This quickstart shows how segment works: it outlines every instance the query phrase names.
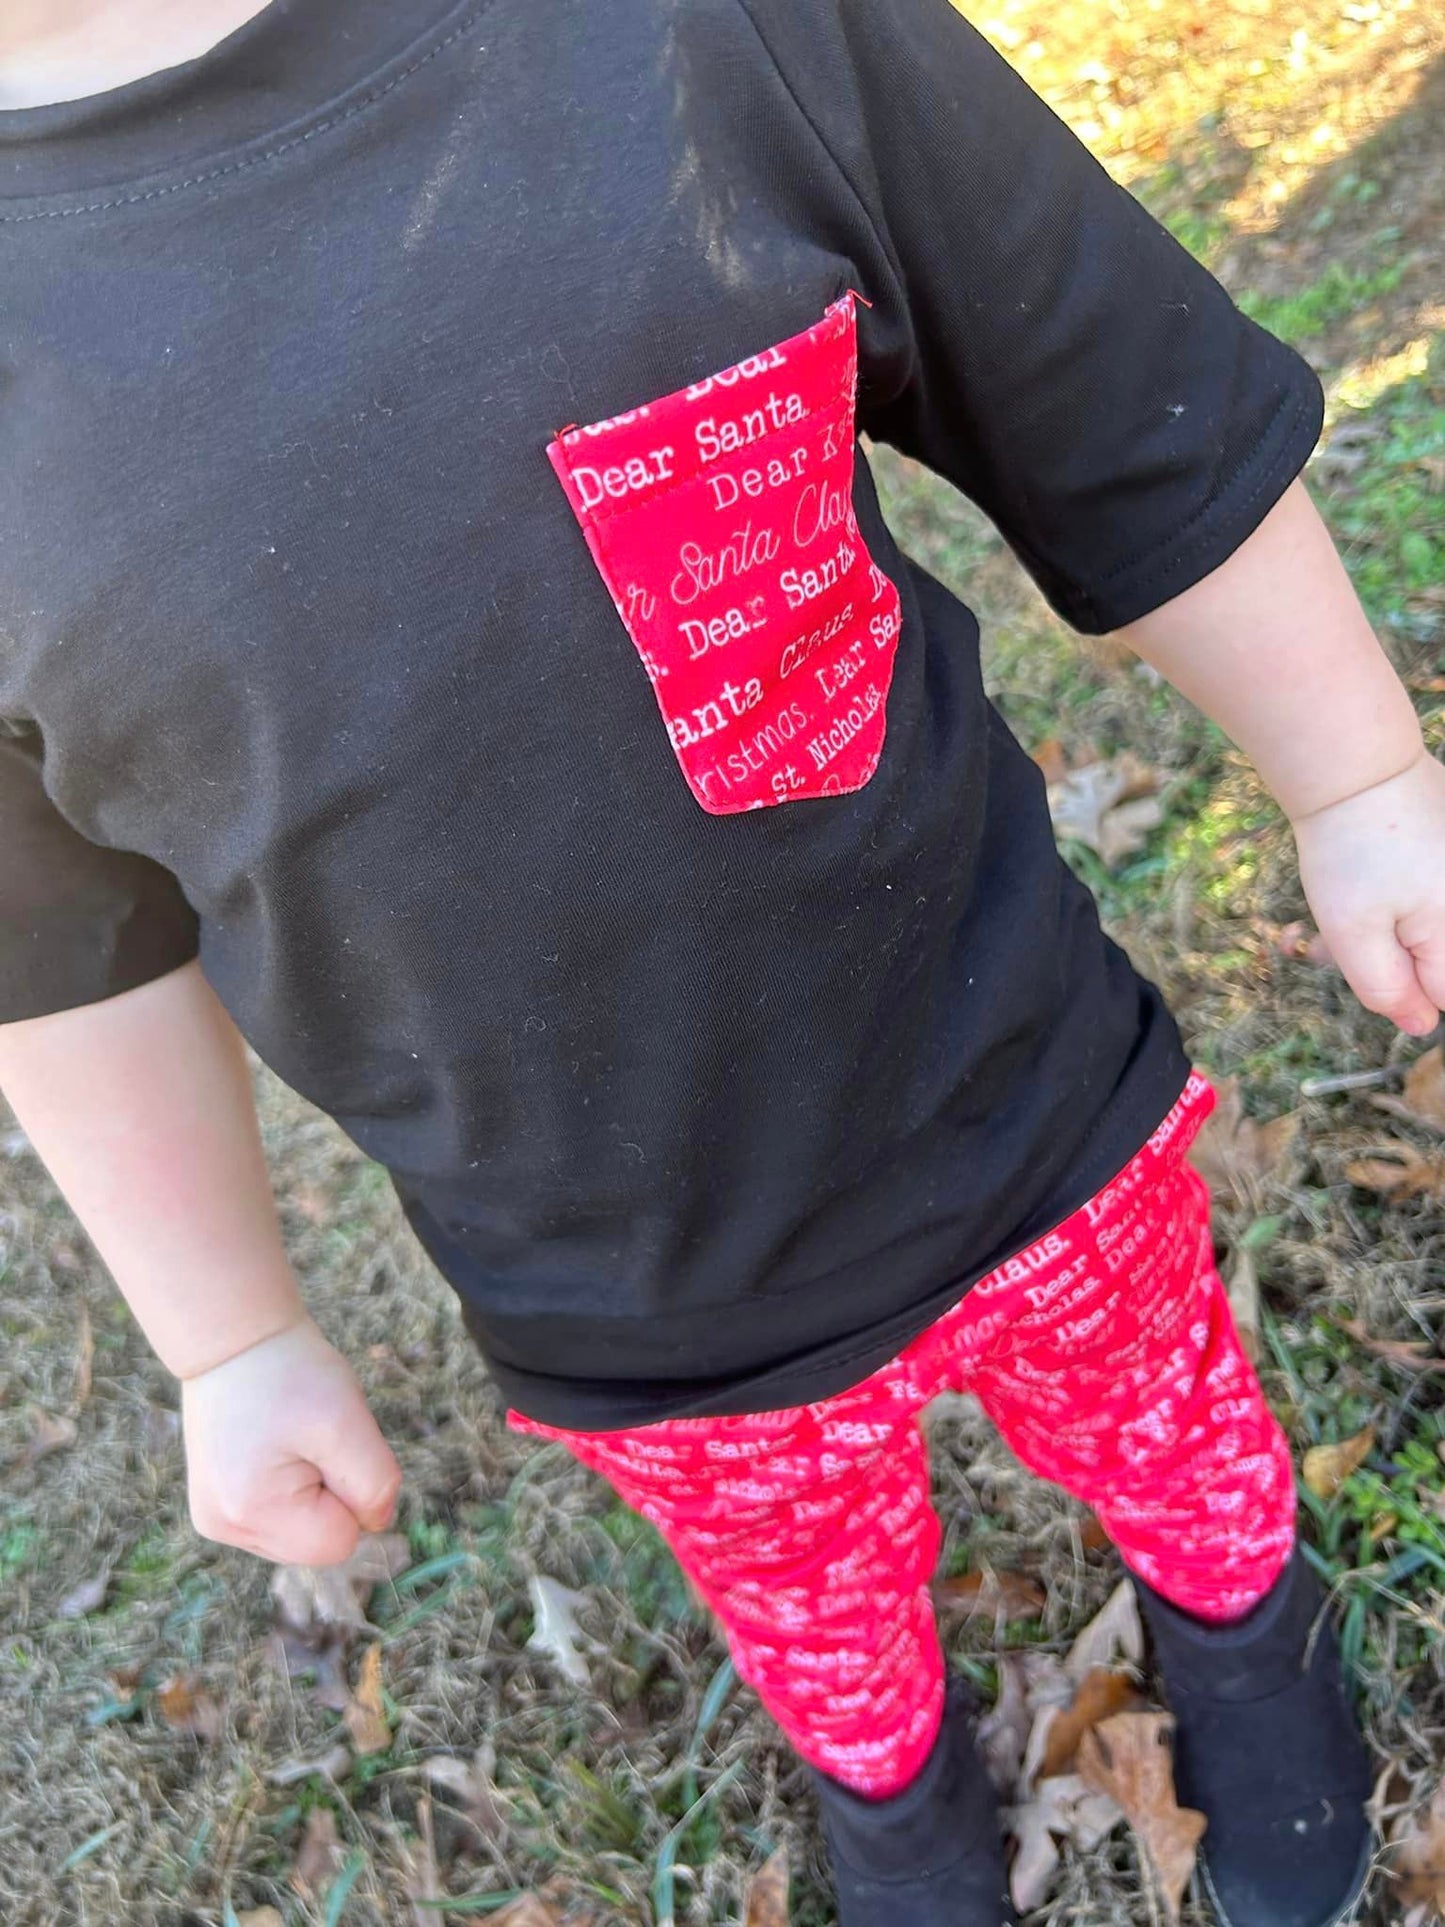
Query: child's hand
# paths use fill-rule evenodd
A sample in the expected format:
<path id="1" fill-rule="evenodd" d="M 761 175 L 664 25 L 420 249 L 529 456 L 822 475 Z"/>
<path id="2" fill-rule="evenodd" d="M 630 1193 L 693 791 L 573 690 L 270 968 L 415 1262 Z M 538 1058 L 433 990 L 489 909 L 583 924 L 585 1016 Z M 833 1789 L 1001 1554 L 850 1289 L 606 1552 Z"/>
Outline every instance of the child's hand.
<path id="1" fill-rule="evenodd" d="M 199 1533 L 278 1562 L 320 1566 L 340 1562 L 352 1554 L 362 1529 L 380 1530 L 390 1523 L 402 1471 L 369 1410 L 349 1365 L 309 1317 L 181 1384 L 191 1517 Z"/>
<path id="2" fill-rule="evenodd" d="M 1351 987 L 1365 1007 L 1388 1017 L 1402 1030 L 1421 1037 L 1433 1029 L 1445 1004 L 1445 768 L 1423 750 L 1418 760 L 1400 774 L 1344 800 L 1310 812 L 1294 820 L 1302 883 L 1322 936 Z"/>

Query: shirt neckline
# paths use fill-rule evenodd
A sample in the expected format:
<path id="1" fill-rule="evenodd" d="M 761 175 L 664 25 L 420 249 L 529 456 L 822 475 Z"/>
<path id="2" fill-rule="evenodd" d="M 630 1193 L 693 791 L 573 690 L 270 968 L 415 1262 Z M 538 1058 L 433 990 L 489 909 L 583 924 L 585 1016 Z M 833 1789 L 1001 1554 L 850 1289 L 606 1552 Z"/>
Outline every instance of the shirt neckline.
<path id="1" fill-rule="evenodd" d="M 484 10 L 486 0 L 270 0 L 270 4 L 202 55 L 131 82 L 70 101 L 0 110 L 0 205 L 13 216 L 18 201 L 57 199 L 183 178 L 259 142 L 297 133 L 367 86 L 386 86 Z"/>

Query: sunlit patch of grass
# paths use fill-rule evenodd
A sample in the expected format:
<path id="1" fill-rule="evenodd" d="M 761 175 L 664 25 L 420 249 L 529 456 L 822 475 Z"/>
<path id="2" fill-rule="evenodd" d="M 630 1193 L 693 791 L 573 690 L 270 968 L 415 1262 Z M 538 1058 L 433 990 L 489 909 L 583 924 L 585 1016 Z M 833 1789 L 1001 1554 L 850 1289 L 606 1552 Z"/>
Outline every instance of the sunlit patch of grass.
<path id="1" fill-rule="evenodd" d="M 1331 262 L 1312 284 L 1282 295 L 1263 296 L 1244 289 L 1235 296 L 1240 309 L 1274 334 L 1295 346 L 1307 341 L 1400 285 L 1407 263 L 1396 258 L 1366 273 L 1337 262 Z M 1382 245 L 1399 234 L 1385 229 L 1380 236 Z"/>
<path id="2" fill-rule="evenodd" d="M 1373 423 L 1379 432 L 1361 445 L 1365 456 L 1348 487 L 1331 493 L 1324 506 L 1358 591 L 1373 620 L 1417 642 L 1428 643 L 1445 635 L 1440 589 L 1445 583 L 1445 345 L 1445 335 L 1438 335 L 1427 353 L 1425 371 L 1389 389 L 1355 419 Z"/>

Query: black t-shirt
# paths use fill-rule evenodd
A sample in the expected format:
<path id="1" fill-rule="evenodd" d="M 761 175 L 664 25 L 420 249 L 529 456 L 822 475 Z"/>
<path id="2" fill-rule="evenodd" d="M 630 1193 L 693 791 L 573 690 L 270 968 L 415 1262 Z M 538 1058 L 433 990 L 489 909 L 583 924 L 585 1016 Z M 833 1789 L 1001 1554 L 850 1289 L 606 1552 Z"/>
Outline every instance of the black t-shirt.
<path id="1" fill-rule="evenodd" d="M 111 997 L 195 956 L 258 1055 L 389 1169 L 410 1223 L 456 1289 L 506 1398 L 542 1421 L 596 1428 L 805 1402 L 855 1382 L 1125 1163 L 1177 1096 L 1187 1070 L 1175 1029 L 1055 852 L 1040 777 L 982 693 L 974 617 L 894 546 L 853 427 L 948 476 L 982 506 L 1069 623 L 1099 633 L 1149 612 L 1228 558 L 1300 470 L 1321 426 L 1320 384 L 1133 201 L 944 0 L 280 0 L 202 59 L 79 103 L 0 116 L 0 1021 Z"/>

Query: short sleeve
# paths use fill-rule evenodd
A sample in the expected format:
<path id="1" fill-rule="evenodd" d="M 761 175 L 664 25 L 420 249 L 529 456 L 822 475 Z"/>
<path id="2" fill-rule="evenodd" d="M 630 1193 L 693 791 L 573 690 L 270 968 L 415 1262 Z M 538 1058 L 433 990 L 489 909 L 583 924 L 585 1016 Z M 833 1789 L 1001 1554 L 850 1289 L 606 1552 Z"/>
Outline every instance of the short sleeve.
<path id="1" fill-rule="evenodd" d="M 879 316 L 864 316 L 860 425 L 953 481 L 991 517 L 1055 609 L 1077 630 L 1098 634 L 1142 617 L 1217 567 L 1246 539 L 1305 464 L 1323 425 L 1322 386 L 1307 361 L 1240 311 L 1224 288 L 1120 185 L 948 0 L 741 0 L 819 152 L 864 210 L 885 266 Z"/>
<path id="2" fill-rule="evenodd" d="M 99 845 L 80 834 L 58 810 L 43 786 L 41 737 L 35 729 L 0 721 L 0 1023 L 13 1022 L 106 999 L 180 967 L 198 953 L 198 918 L 171 872 L 145 856 Z"/>

